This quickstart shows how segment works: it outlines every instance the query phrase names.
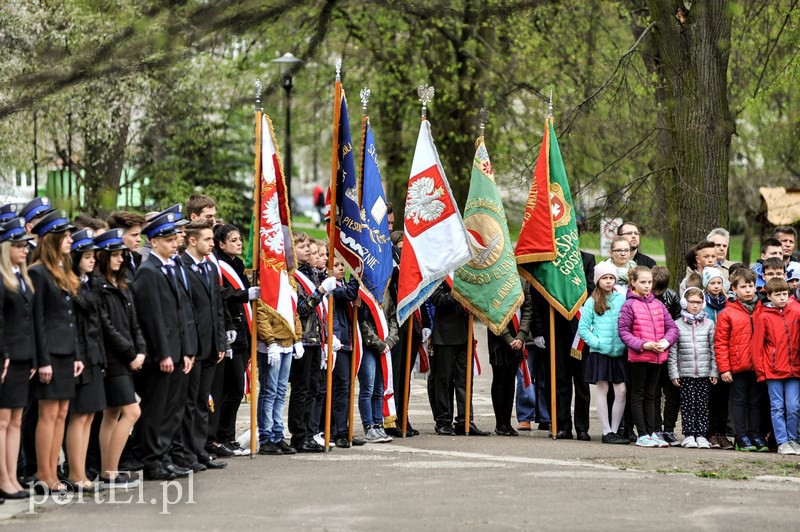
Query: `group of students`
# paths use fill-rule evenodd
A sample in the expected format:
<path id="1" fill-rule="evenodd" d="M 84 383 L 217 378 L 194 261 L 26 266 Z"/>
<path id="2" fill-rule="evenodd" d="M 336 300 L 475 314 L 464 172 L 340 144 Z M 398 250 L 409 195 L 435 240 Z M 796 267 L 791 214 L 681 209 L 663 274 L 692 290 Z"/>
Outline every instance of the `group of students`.
<path id="1" fill-rule="evenodd" d="M 0 207 L 0 344 L 5 362 L 0 393 L 0 498 L 28 498 L 23 480 L 35 480 L 36 491 L 109 489 L 134 486 L 138 479 L 121 471 L 143 470 L 145 479 L 165 480 L 227 465 L 217 458 L 250 454 L 236 440 L 236 415 L 242 400 L 250 350 L 251 304 L 255 300 L 258 362 L 258 454 L 277 455 L 324 451 L 328 296 L 333 296 L 331 445 L 339 448 L 391 441 L 393 436 L 420 434 L 405 417 L 407 335 L 414 360 L 422 352 L 430 358 L 427 390 L 437 435 L 489 435 L 466 417 L 468 315 L 445 281 L 403 327 L 394 320 L 402 231 L 391 233 L 395 268 L 383 305 L 387 329 L 380 335 L 373 314 L 360 300 L 358 280 L 346 276 L 344 260 L 337 255 L 328 271 L 328 243 L 294 232 L 296 306 L 292 324 L 262 303 L 258 286 L 249 286 L 242 259 L 242 236 L 238 229 L 217 219 L 214 200 L 195 194 L 186 203 L 146 215 L 116 210 L 104 221 L 81 214 L 71 222 L 45 198 Z M 800 382 L 800 310 L 795 293 L 800 267 L 791 257 L 796 237 L 793 228 L 778 228 L 791 236 L 791 251 L 781 239 L 766 239 L 755 271 L 721 260 L 711 235 L 690 250 L 680 296 L 670 289 L 667 268 L 642 266 L 631 260 L 631 239 L 620 235 L 611 242 L 611 258 L 595 265 L 593 255 L 582 253 L 591 293 L 574 328 L 587 345 L 580 363 L 559 363 L 558 373 L 570 373 L 576 388 L 594 384 L 604 443 L 766 451 L 771 440 L 781 454 L 799 454 Z M 511 422 L 516 390 L 520 417 L 520 364 L 535 350 L 544 348 L 546 301 L 524 282 L 525 301 L 518 316 L 501 335 L 488 334 L 496 435 L 517 436 Z M 351 373 L 356 338 L 360 344 L 358 408 L 364 437 L 350 428 Z M 579 439 L 588 439 L 588 411 L 576 424 Z M 284 438 L 283 411 L 288 396 L 289 443 Z M 685 439 L 673 435 L 679 410 Z M 384 416 L 387 400 L 395 402 L 396 416 Z M 59 455 L 65 444 L 66 466 L 59 469 Z M 559 384 L 559 418 L 565 406 Z M 564 427 L 558 437 L 571 437 L 571 427 Z M 666 399 L 662 424 L 661 395 Z"/>
<path id="2" fill-rule="evenodd" d="M 741 451 L 767 451 L 775 447 L 780 455 L 799 454 L 798 425 L 800 418 L 800 310 L 796 288 L 800 268 L 792 256 L 797 235 L 792 227 L 778 227 L 775 237 L 763 241 L 761 258 L 752 269 L 720 259 L 711 240 L 705 240 L 692 247 L 687 256 L 687 277 L 682 281 L 680 295 L 667 288 L 670 273 L 663 267 L 650 268 L 619 258 L 630 254 L 630 241 L 620 236 L 611 241 L 611 258 L 594 267 L 593 279 L 596 286 L 582 309 L 578 332 L 587 345 L 588 357 L 585 363 L 585 381 L 596 385 L 596 407 L 603 429 L 602 442 L 612 444 L 634 443 L 640 447 L 731 448 Z M 680 442 L 673 433 L 679 404 L 684 439 Z M 666 381 L 663 426 L 661 422 L 661 388 Z M 723 229 L 711 233 L 729 238 Z M 732 443 L 726 434 L 735 435 Z"/>
<path id="3" fill-rule="evenodd" d="M 11 204 L 0 206 L 0 340 L 5 364 L 0 392 L 0 498 L 6 499 L 29 498 L 28 482 L 39 492 L 134 487 L 139 479 L 125 473 L 143 469 L 144 478 L 161 480 L 188 476 L 190 472 L 226 467 L 216 457 L 249 454 L 235 441 L 236 415 L 244 394 L 245 365 L 249 354 L 247 306 L 260 295 L 259 287 L 250 287 L 243 270 L 241 233 L 234 226 L 215 221 L 216 205 L 208 196 L 194 195 L 185 204 L 145 215 L 116 210 L 105 221 L 81 214 L 70 223 L 64 211 L 54 209 L 45 196 L 21 205 Z M 62 445 L 65 449 L 65 464 L 58 468 Z M 148 238 L 142 248 L 141 234 Z"/>

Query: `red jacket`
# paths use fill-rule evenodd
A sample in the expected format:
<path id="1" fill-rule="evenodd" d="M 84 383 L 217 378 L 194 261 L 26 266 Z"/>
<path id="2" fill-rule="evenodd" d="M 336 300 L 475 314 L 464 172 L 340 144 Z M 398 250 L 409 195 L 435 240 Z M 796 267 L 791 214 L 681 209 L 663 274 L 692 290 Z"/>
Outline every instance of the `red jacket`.
<path id="1" fill-rule="evenodd" d="M 800 347 L 800 308 L 794 303 L 781 310 L 770 306 L 759 306 L 754 313 L 754 330 L 752 340 L 753 363 L 759 381 L 800 377 L 800 355 L 798 351 Z"/>
<path id="2" fill-rule="evenodd" d="M 728 372 L 737 373 L 754 370 L 751 353 L 752 345 L 751 345 L 754 326 L 754 319 L 742 303 L 737 300 L 729 301 L 717 318 L 715 337 L 715 354 L 719 375 Z"/>

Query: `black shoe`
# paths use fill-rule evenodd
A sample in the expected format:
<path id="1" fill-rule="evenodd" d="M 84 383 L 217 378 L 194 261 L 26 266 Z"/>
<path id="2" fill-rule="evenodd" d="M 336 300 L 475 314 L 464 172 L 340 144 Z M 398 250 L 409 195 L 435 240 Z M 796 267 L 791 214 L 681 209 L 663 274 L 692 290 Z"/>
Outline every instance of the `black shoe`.
<path id="1" fill-rule="evenodd" d="M 577 431 L 577 439 L 581 441 L 591 441 L 591 437 L 588 433 L 588 432 L 579 431 L 578 433 Z"/>
<path id="2" fill-rule="evenodd" d="M 406 436 L 409 437 L 417 436 L 420 434 L 419 431 L 412 427 L 411 423 L 409 421 L 407 424 L 407 431 Z"/>
<path id="3" fill-rule="evenodd" d="M 202 463 L 207 469 L 223 469 L 227 467 L 227 463 L 211 459 L 207 461 Z"/>
<path id="4" fill-rule="evenodd" d="M 562 429 L 563 430 L 559 430 L 556 434 L 556 439 L 564 439 L 569 440 L 573 439 L 573 435 L 571 431 L 567 431 Z"/>
<path id="5" fill-rule="evenodd" d="M 517 436 L 520 434 L 510 426 L 498 426 L 495 430 L 495 434 L 502 436 Z"/>
<path id="6" fill-rule="evenodd" d="M 274 442 L 269 441 L 264 443 L 259 446 L 258 455 L 280 455 L 284 453 L 279 446 Z"/>
<path id="7" fill-rule="evenodd" d="M 160 465 L 152 468 L 145 467 L 143 472 L 145 480 L 172 480 L 178 477 L 175 474 L 164 467 Z"/>
<path id="8" fill-rule="evenodd" d="M 16 492 L 10 493 L 0 490 L 0 498 L 5 499 L 14 500 L 21 499 L 25 499 L 30 497 L 30 493 L 25 490 L 21 490 Z"/>
<path id="9" fill-rule="evenodd" d="M 212 454 L 218 457 L 229 457 L 234 455 L 234 452 L 223 444 L 215 442 L 213 442 L 206 445 L 205 450 L 210 454 Z"/>
<path id="10" fill-rule="evenodd" d="M 133 472 L 141 470 L 144 468 L 144 464 L 136 459 L 131 458 L 119 464 L 119 470 L 124 471 Z"/>
<path id="11" fill-rule="evenodd" d="M 490 434 L 489 432 L 479 429 L 474 423 L 470 423 L 469 428 L 469 436 L 489 436 Z M 463 425 L 454 425 L 454 431 L 456 435 L 465 435 L 465 430 Z"/>
<path id="12" fill-rule="evenodd" d="M 443 425 L 441 426 L 436 427 L 436 434 L 441 435 L 447 436 L 451 436 L 455 435 L 455 433 L 451 425 Z"/>
<path id="13" fill-rule="evenodd" d="M 386 434 L 392 437 L 397 438 L 401 438 L 403 435 L 402 430 L 398 428 L 386 428 L 384 429 L 386 433 Z M 408 435 L 410 436 L 412 435 L 410 429 Z"/>
<path id="14" fill-rule="evenodd" d="M 296 454 L 297 451 L 286 443 L 284 440 L 280 440 L 277 444 L 283 454 L 290 455 Z"/>
<path id="15" fill-rule="evenodd" d="M 351 442 L 352 446 L 362 446 L 366 444 L 366 440 L 358 437 L 354 436 Z"/>
<path id="16" fill-rule="evenodd" d="M 335 439 L 335 444 L 338 449 L 339 448 L 346 449 L 351 447 L 351 443 L 350 442 L 347 438 L 343 437 Z"/>
<path id="17" fill-rule="evenodd" d="M 551 425 L 548 421 L 544 423 L 538 423 L 537 428 L 537 430 L 544 431 L 550 431 L 551 429 Z"/>
<path id="18" fill-rule="evenodd" d="M 317 453 L 324 452 L 324 447 L 318 444 L 312 440 L 307 440 L 300 445 L 295 447 L 295 450 L 299 453 Z"/>
<path id="19" fill-rule="evenodd" d="M 184 466 L 183 465 L 177 466 L 179 467 L 190 470 L 196 473 L 204 471 L 208 468 L 203 464 L 198 461 L 197 461 L 190 464 L 188 464 Z"/>
<path id="20" fill-rule="evenodd" d="M 190 468 L 184 468 L 177 465 L 173 463 L 165 463 L 163 468 L 175 475 L 175 478 L 184 478 L 188 477 L 191 470 Z"/>

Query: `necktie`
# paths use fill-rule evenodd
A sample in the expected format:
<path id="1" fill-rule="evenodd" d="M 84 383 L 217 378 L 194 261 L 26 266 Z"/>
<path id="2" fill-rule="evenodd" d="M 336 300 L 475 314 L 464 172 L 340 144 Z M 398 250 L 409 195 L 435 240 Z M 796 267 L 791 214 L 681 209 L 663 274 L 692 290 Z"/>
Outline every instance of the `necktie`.
<path id="1" fill-rule="evenodd" d="M 206 286 L 206 288 L 210 288 L 210 281 L 208 267 L 208 263 L 206 262 L 202 262 L 198 265 L 202 274 L 202 278 Z"/>
<path id="2" fill-rule="evenodd" d="M 21 274 L 18 270 L 15 274 L 17 278 L 22 292 L 24 293 L 27 291 L 27 287 Z"/>

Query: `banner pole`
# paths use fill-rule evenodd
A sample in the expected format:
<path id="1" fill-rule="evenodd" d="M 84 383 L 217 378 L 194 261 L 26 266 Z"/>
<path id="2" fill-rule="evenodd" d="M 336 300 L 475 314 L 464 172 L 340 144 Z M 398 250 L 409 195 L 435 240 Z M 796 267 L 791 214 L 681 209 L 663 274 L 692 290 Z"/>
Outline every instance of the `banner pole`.
<path id="1" fill-rule="evenodd" d="M 331 195 L 328 228 L 329 249 L 328 258 L 328 269 L 331 273 L 333 268 L 335 249 L 335 236 L 337 193 L 338 150 L 339 123 L 341 108 L 341 85 L 340 78 L 341 58 L 336 61 L 336 74 L 333 116 L 334 120 L 332 146 L 332 172 L 330 189 Z M 328 333 L 327 340 L 328 346 L 327 355 L 326 389 L 325 410 L 324 445 L 326 454 L 330 449 L 331 433 L 330 435 L 331 422 L 332 380 L 334 355 L 333 351 L 334 321 L 334 299 L 332 293 L 327 293 L 328 303 L 327 327 Z"/>
<path id="2" fill-rule="evenodd" d="M 467 350 L 466 392 L 465 405 L 465 410 L 464 429 L 465 435 L 469 435 L 470 426 L 472 385 L 473 375 L 473 362 L 474 354 L 473 350 L 474 342 L 474 333 L 473 329 L 474 321 L 474 316 L 470 312 L 469 316 L 468 327 Z"/>
<path id="3" fill-rule="evenodd" d="M 353 305 L 352 309 L 351 324 L 352 322 L 351 341 L 351 345 L 353 348 L 351 363 L 350 380 L 349 405 L 348 426 L 348 441 L 352 443 L 353 439 L 354 428 L 353 424 L 354 418 L 354 410 L 355 388 L 357 372 L 355 357 L 356 338 L 358 323 L 358 309 Z M 364 356 L 363 348 L 361 354 L 362 360 Z"/>
<path id="4" fill-rule="evenodd" d="M 413 316 L 406 321 L 407 327 L 406 350 L 406 357 L 404 367 L 404 389 L 402 413 L 403 413 L 403 418 L 401 430 L 404 438 L 407 437 L 408 416 L 410 385 L 412 339 L 413 329 L 412 322 Z"/>
<path id="5" fill-rule="evenodd" d="M 557 426 L 556 375 L 556 361 L 555 338 L 555 325 L 554 321 L 555 317 L 554 309 L 551 304 L 549 307 L 549 338 L 550 360 L 551 397 L 551 436 L 555 441 L 557 433 Z"/>
<path id="6" fill-rule="evenodd" d="M 262 119 L 263 110 L 260 106 L 261 84 L 257 79 L 256 84 L 256 133 L 255 156 L 254 193 L 254 212 L 253 221 L 254 225 L 253 236 L 257 241 L 251 243 L 253 271 L 253 285 L 258 286 L 259 277 L 260 225 L 261 179 L 261 157 Z M 254 458 L 258 450 L 257 410 L 258 392 L 257 343 L 257 300 L 250 302 L 252 310 L 251 330 L 250 373 L 250 459 Z"/>

